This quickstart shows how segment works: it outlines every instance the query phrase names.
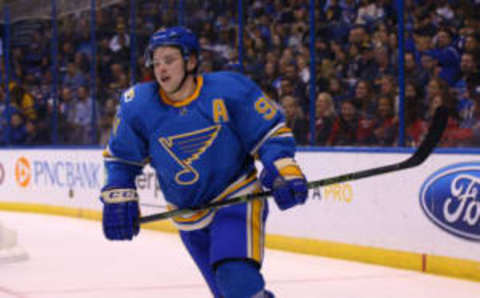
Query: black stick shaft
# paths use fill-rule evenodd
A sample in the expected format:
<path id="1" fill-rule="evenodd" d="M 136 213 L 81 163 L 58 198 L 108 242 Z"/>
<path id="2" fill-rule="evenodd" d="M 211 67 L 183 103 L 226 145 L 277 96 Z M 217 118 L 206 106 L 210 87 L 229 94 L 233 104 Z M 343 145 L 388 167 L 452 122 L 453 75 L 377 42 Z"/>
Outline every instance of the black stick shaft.
<path id="1" fill-rule="evenodd" d="M 444 107 L 439 107 L 435 112 L 429 131 L 423 141 L 413 155 L 406 160 L 398 163 L 379 167 L 350 173 L 309 182 L 307 184 L 309 189 L 345 182 L 378 175 L 384 174 L 409 168 L 419 165 L 425 161 L 438 144 L 445 129 L 448 119 L 448 110 Z M 272 195 L 272 191 L 268 191 L 260 193 L 251 194 L 235 197 L 224 201 L 214 202 L 196 208 L 178 209 L 152 215 L 141 217 L 139 223 L 146 223 L 154 221 L 161 220 L 177 216 L 184 215 L 202 210 L 227 206 L 246 202 L 257 199 L 263 199 Z"/>

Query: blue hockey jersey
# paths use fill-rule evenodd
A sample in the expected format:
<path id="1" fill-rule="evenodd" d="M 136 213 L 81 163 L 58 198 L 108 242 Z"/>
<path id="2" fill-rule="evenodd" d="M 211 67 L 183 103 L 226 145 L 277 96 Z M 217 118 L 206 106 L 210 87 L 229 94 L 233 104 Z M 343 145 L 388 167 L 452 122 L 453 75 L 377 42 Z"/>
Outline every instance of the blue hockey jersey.
<path id="1" fill-rule="evenodd" d="M 119 184 L 130 184 L 146 163 L 150 163 L 156 172 L 159 183 L 166 200 L 175 208 L 182 208 L 198 206 L 214 200 L 224 199 L 257 178 L 254 166 L 254 158 L 259 158 L 265 164 L 283 157 L 294 157 L 295 143 L 292 133 L 285 125 L 283 113 L 277 108 L 276 104 L 267 99 L 257 85 L 243 75 L 229 72 L 216 72 L 196 77 L 197 85 L 193 95 L 180 102 L 171 101 L 160 89 L 156 82 L 137 84 L 123 93 L 109 143 L 104 153 L 107 175 L 106 188 L 124 186 Z"/>

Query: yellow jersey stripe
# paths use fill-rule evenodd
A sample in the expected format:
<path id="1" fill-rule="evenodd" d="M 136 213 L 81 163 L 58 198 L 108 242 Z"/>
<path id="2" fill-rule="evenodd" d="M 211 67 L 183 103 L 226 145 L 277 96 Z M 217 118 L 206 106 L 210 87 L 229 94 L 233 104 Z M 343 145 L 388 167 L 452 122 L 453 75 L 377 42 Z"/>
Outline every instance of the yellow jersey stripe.
<path id="1" fill-rule="evenodd" d="M 196 79 L 196 83 L 197 83 L 194 91 L 192 95 L 180 101 L 174 101 L 170 99 L 162 89 L 160 89 L 160 96 L 163 102 L 168 105 L 175 107 L 181 107 L 185 106 L 189 104 L 193 101 L 199 96 L 201 89 L 203 85 L 203 76 L 198 76 Z"/>
<path id="2" fill-rule="evenodd" d="M 236 183 L 235 183 L 229 187 L 211 202 L 221 201 L 225 199 L 240 189 L 254 181 L 256 178 L 256 171 L 253 171 L 247 178 Z M 190 223 L 195 222 L 199 220 L 203 217 L 209 214 L 213 209 L 208 209 L 206 210 L 199 211 L 193 214 L 189 217 L 183 216 L 178 216 L 173 218 L 174 222 L 179 223 Z M 166 207 L 170 210 L 176 209 L 176 207 L 170 204 Z"/>

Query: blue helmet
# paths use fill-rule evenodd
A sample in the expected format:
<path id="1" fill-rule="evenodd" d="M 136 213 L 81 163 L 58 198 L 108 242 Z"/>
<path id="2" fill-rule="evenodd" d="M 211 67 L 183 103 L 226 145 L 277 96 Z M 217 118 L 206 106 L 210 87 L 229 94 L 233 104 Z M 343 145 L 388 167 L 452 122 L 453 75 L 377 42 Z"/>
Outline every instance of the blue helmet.
<path id="1" fill-rule="evenodd" d="M 160 30 L 154 33 L 151 37 L 148 45 L 145 52 L 145 63 L 148 67 L 152 65 L 153 61 L 153 53 L 156 48 L 162 46 L 176 46 L 180 48 L 182 55 L 184 59 L 188 59 L 189 55 L 193 52 L 199 52 L 200 46 L 196 35 L 187 28 L 178 26 Z"/>

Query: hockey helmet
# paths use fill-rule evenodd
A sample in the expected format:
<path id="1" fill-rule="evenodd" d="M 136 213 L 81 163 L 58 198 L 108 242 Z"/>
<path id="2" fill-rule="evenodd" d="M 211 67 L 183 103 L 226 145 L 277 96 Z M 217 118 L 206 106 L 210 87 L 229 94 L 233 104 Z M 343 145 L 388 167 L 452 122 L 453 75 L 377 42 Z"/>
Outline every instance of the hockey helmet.
<path id="1" fill-rule="evenodd" d="M 161 46 L 176 46 L 180 48 L 182 55 L 184 59 L 188 59 L 191 53 L 195 52 L 199 52 L 200 46 L 197 38 L 195 34 L 191 31 L 184 27 L 178 26 L 160 30 L 154 33 L 151 37 L 148 45 L 145 52 L 145 63 L 148 67 L 152 65 L 153 61 L 153 53 L 155 49 Z"/>

